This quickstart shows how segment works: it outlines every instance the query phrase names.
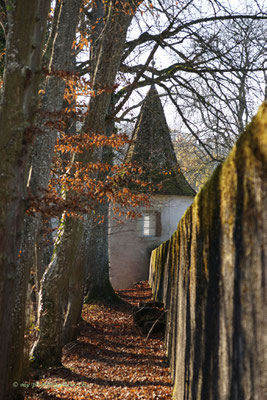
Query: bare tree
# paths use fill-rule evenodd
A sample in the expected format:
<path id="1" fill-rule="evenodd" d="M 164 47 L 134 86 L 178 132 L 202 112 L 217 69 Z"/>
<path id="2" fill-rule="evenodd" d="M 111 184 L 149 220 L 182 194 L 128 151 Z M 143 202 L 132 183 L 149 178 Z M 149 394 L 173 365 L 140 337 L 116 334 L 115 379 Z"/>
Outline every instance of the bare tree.
<path id="1" fill-rule="evenodd" d="M 219 162 L 224 160 L 239 135 L 244 131 L 245 127 L 252 117 L 264 97 L 263 76 L 264 71 L 263 64 L 265 52 L 264 44 L 264 26 L 262 21 L 253 21 L 244 19 L 235 21 L 226 21 L 223 26 L 218 27 L 214 33 L 207 31 L 199 32 L 193 37 L 192 46 L 195 52 L 204 54 L 206 58 L 213 59 L 211 66 L 219 71 L 208 73 L 200 73 L 188 80 L 185 73 L 176 80 L 181 85 L 173 85 L 171 89 L 172 100 L 181 116 L 183 124 L 182 129 L 194 133 L 195 137 L 201 140 L 204 150 L 208 149 L 210 159 Z"/>
<path id="2" fill-rule="evenodd" d="M 212 161 L 221 162 L 227 153 L 263 98 L 263 84 L 265 41 L 264 21 L 267 17 L 260 2 L 250 1 L 247 6 L 231 8 L 227 2 L 211 2 L 207 1 L 200 5 L 195 1 L 189 1 L 178 4 L 172 0 L 165 2 L 155 1 L 149 13 L 139 14 L 132 36 L 139 29 L 141 35 L 127 41 L 120 71 L 125 84 L 117 93 L 118 103 L 114 115 L 123 119 L 129 119 L 129 113 L 135 106 L 129 99 L 133 98 L 139 107 L 138 91 L 153 81 L 159 85 L 176 112 L 181 129 L 192 134 Z M 157 61 L 156 66 L 147 63 L 152 50 Z M 139 100 L 144 95 L 141 90 Z"/>

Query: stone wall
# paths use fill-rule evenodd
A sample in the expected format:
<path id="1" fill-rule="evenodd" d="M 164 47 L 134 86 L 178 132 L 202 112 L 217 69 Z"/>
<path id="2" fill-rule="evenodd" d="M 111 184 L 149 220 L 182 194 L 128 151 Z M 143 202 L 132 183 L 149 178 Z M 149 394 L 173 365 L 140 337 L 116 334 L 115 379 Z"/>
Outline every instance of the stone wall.
<path id="1" fill-rule="evenodd" d="M 244 134 L 240 138 L 225 163 L 217 169 L 209 181 L 196 197 L 194 202 L 184 215 L 171 239 L 165 242 L 152 253 L 150 269 L 150 283 L 156 300 L 163 301 L 168 310 L 166 336 L 166 344 L 174 382 L 174 398 L 193 400 L 262 400 L 267 399 L 267 316 L 266 305 L 267 223 L 267 103 L 265 102 L 261 107 Z"/>

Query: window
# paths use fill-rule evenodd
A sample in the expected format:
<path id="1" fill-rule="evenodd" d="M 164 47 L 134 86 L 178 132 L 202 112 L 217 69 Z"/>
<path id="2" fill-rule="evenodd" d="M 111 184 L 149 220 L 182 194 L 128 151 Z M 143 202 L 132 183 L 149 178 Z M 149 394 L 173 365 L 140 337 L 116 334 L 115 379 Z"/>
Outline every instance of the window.
<path id="1" fill-rule="evenodd" d="M 156 217 L 154 213 L 145 213 L 143 216 L 143 236 L 156 236 Z"/>
<path id="2" fill-rule="evenodd" d="M 161 228 L 160 217 L 160 213 L 158 212 L 146 212 L 143 214 L 142 225 L 142 236 L 147 237 L 151 237 L 160 236 L 161 232 L 160 233 Z"/>

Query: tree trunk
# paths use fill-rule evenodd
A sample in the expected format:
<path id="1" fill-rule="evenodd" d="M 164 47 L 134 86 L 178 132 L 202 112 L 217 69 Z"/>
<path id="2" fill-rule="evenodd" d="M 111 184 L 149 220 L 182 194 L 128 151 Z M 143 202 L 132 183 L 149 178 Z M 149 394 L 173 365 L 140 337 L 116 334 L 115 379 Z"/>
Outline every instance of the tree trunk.
<path id="1" fill-rule="evenodd" d="M 42 113 L 48 113 L 48 117 L 39 120 L 39 125 L 42 132 L 36 139 L 31 157 L 29 188 L 32 194 L 38 196 L 42 196 L 42 190 L 47 188 L 50 177 L 51 166 L 54 153 L 54 148 L 57 136 L 57 130 L 45 126 L 45 122 L 50 119 L 49 114 L 61 111 L 63 106 L 65 86 L 65 80 L 57 76 L 48 76 L 44 98 L 42 104 Z M 60 6 L 57 5 L 57 14 L 58 18 L 56 25 L 56 32 L 52 52 L 52 58 L 50 64 L 50 71 L 60 71 L 69 72 L 73 70 L 72 55 L 72 45 L 75 38 L 78 21 L 81 0 L 65 0 L 60 2 Z M 29 232 L 28 236 L 32 237 L 32 240 L 36 243 L 38 233 L 40 232 L 41 219 L 37 216 L 30 219 L 27 225 Z M 33 266 L 34 253 L 27 256 Z M 30 244 L 30 249 L 35 248 Z"/>
<path id="2" fill-rule="evenodd" d="M 121 60 L 126 38 L 127 31 L 137 7 L 136 5 L 132 5 L 131 11 L 126 12 L 130 2 L 118 3 L 116 11 L 114 6 L 110 6 L 107 16 L 106 23 L 100 35 L 96 48 L 98 55 L 94 55 L 94 60 L 96 67 L 93 79 L 93 86 L 95 89 L 103 87 L 112 88 L 115 83 L 115 79 Z M 92 229 L 90 238 L 85 245 L 86 246 L 85 253 L 91 256 L 88 257 L 86 291 L 86 302 L 96 301 L 109 302 L 113 302 L 119 300 L 110 283 L 109 274 L 108 239 L 107 233 L 108 227 L 108 204 L 100 204 L 97 208 L 96 213 L 104 216 L 104 223 L 100 225 L 91 221 Z M 92 132 L 107 133 L 114 122 L 106 119 L 111 104 L 112 92 L 107 91 L 91 99 L 88 116 L 84 129 Z M 104 149 L 104 153 L 99 154 L 96 156 L 104 162 L 107 155 Z M 83 154 L 84 161 L 88 161 L 88 156 L 93 155 Z"/>
<path id="3" fill-rule="evenodd" d="M 12 315 L 12 338 L 11 342 L 12 350 L 9 356 L 9 361 L 12 366 L 10 373 L 10 382 L 20 382 L 23 378 L 23 367 L 25 367 L 24 340 L 25 327 L 26 299 L 30 274 L 30 270 L 34 264 L 34 257 L 36 250 L 36 239 L 38 235 L 40 220 L 39 216 L 31 217 L 25 218 L 24 231 L 24 237 L 17 271 L 15 297 L 16 303 L 16 307 Z M 52 69 L 57 70 L 69 69 L 71 64 L 69 60 L 71 56 L 72 46 L 76 31 L 75 18 L 77 23 L 79 11 L 79 4 L 75 1 L 66 1 L 61 3 L 61 8 L 59 14 L 56 39 L 54 43 L 53 54 L 53 59 L 51 65 Z M 44 132 L 36 138 L 31 162 L 30 189 L 33 194 L 38 194 L 39 190 L 47 187 L 49 178 L 54 146 L 57 132 L 42 128 Z M 47 83 L 46 90 L 42 106 L 42 112 L 59 111 L 62 107 L 65 85 L 64 80 L 54 76 L 50 76 Z"/>
<path id="4" fill-rule="evenodd" d="M 69 279 L 72 268 L 75 264 L 80 250 L 83 234 L 83 224 L 81 220 L 77 220 L 63 216 L 61 222 L 53 256 L 51 262 L 42 279 L 41 283 L 41 287 L 39 295 L 40 301 L 38 308 L 38 329 L 39 327 L 38 337 L 31 352 L 34 365 L 50 366 L 55 365 L 61 365 L 61 357 L 63 342 L 63 329 L 64 317 L 68 297 Z M 72 237 L 76 239 L 72 241 L 72 246 L 66 246 L 65 241 L 69 242 Z"/>
<path id="5" fill-rule="evenodd" d="M 72 269 L 70 278 L 68 294 L 68 301 L 66 314 L 64 324 L 64 336 L 63 340 L 65 344 L 76 339 L 78 332 L 79 324 L 81 321 L 81 314 L 83 302 L 84 294 L 85 272 L 85 266 L 87 262 L 87 256 L 85 253 L 85 245 L 89 239 L 91 234 L 90 223 L 90 218 L 91 217 L 87 216 L 88 223 L 86 225 L 87 229 L 84 232 L 80 249 L 76 262 Z"/>
<path id="6" fill-rule="evenodd" d="M 13 350 L 9 348 L 11 341 L 11 317 L 15 304 L 15 284 L 18 254 L 21 244 L 26 193 L 26 169 L 27 159 L 34 131 L 32 124 L 37 105 L 38 86 L 39 82 L 41 62 L 41 57 L 50 1 L 26 0 L 18 0 L 14 2 L 9 2 L 9 21 L 3 94 L 1 106 L 0 123 L 0 175 L 1 179 L 0 186 L 0 201 L 2 205 L 0 217 L 0 346 L 1 359 L 0 364 L 0 399 L 16 398 L 11 394 L 13 388 L 8 377 L 13 368 L 11 355 Z"/>
<path id="7" fill-rule="evenodd" d="M 40 307 L 39 322 L 39 336 L 32 352 L 35 358 L 35 364 L 41 364 L 52 365 L 59 364 L 61 355 L 63 340 L 62 336 L 63 328 L 63 308 L 64 300 L 59 297 L 65 295 L 65 290 L 67 290 L 65 283 L 69 278 L 76 259 L 76 251 L 80 250 L 79 245 L 82 233 L 80 232 L 86 230 L 88 226 L 76 218 L 69 226 L 70 230 L 66 230 L 60 235 L 58 247 L 55 250 L 54 258 L 49 268 L 49 273 L 46 273 L 42 284 L 42 299 Z M 83 130 L 88 133 L 103 133 L 106 129 L 106 119 L 116 75 L 119 67 L 125 43 L 127 30 L 137 7 L 132 1 L 118 1 L 114 0 L 109 2 L 105 25 L 100 35 L 98 47 L 99 52 L 97 57 L 96 68 L 93 75 L 92 84 L 92 90 L 96 92 L 96 96 L 91 98 L 88 109 L 88 115 Z M 91 161 L 96 159 L 99 160 L 99 153 L 85 152 L 81 157 L 83 162 Z M 85 254 L 90 254 L 90 249 L 86 243 Z M 97 93 L 98 89 L 105 89 L 103 92 Z M 108 274 L 108 262 L 106 265 Z M 67 254 L 70 256 L 62 257 Z"/>
<path id="8" fill-rule="evenodd" d="M 88 257 L 86 268 L 87 273 L 86 280 L 86 284 L 85 303 L 91 303 L 99 302 L 106 303 L 115 303 L 120 301 L 119 297 L 115 293 L 111 285 L 109 277 L 109 266 L 108 243 L 108 203 L 98 205 L 97 213 L 104 216 L 104 222 L 100 224 L 93 222 L 90 238 L 87 245 Z"/>
<path id="9" fill-rule="evenodd" d="M 73 268 L 71 273 L 68 291 L 68 301 L 66 313 L 63 330 L 63 343 L 64 345 L 76 339 L 79 331 L 79 325 L 81 321 L 81 313 L 83 304 L 84 282 L 84 262 L 83 258 L 80 254 Z"/>
<path id="10" fill-rule="evenodd" d="M 64 99 L 65 83 L 64 79 L 53 75 L 48 77 L 41 109 L 43 113 L 47 113 L 49 117 L 42 118 L 40 117 L 38 121 L 42 134 L 38 135 L 35 141 L 31 157 L 29 188 L 32 194 L 36 196 L 42 196 L 42 190 L 47 188 L 49 181 L 52 161 L 57 134 L 57 130 L 45 127 L 45 123 L 50 118 L 49 113 L 58 112 L 62 109 Z M 57 2 L 56 12 L 57 20 L 53 26 L 57 33 L 53 33 L 54 39 L 53 47 L 51 51 L 52 58 L 49 66 L 51 71 L 64 71 L 68 72 L 73 69 L 72 56 L 72 45 L 75 38 L 81 1 L 69 0 Z M 37 270 L 36 274 L 41 277 L 47 265 L 40 264 L 39 260 L 43 261 L 42 249 L 40 250 L 42 239 L 40 232 L 42 225 L 41 217 L 37 215 L 33 217 L 26 217 L 25 230 L 25 238 L 29 238 L 30 242 L 24 243 L 26 258 L 24 258 L 22 251 L 21 263 L 24 264 L 25 271 L 29 271 L 34 265 Z"/>
<path id="11" fill-rule="evenodd" d="M 109 203 L 105 203 L 99 204 L 95 212 L 96 215 L 100 215 L 104 217 L 103 223 L 99 224 L 97 220 L 91 217 L 91 234 L 88 238 L 85 244 L 88 253 L 87 260 L 85 267 L 86 271 L 86 281 L 85 302 L 88 303 L 100 302 L 109 303 L 115 303 L 120 302 L 120 298 L 115 293 L 111 285 L 109 275 L 109 259 L 108 236 Z M 101 161 L 104 163 L 112 164 L 113 152 L 111 148 L 103 148 L 102 157 Z M 113 119 L 107 123 L 106 135 L 109 136 L 114 133 L 115 125 Z M 101 173 L 101 178 L 105 179 L 105 173 Z M 112 113 L 113 107 L 111 106 L 109 112 Z"/>

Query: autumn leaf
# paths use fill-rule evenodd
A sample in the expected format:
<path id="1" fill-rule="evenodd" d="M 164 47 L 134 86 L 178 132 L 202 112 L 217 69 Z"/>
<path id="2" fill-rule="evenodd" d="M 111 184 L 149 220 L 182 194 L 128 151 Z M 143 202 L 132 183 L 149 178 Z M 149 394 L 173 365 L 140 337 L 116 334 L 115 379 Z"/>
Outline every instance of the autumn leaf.
<path id="1" fill-rule="evenodd" d="M 172 400 L 172 385 L 168 362 L 165 355 L 165 350 L 162 333 L 152 333 L 146 342 L 145 336 L 138 329 L 133 320 L 134 307 L 141 301 L 146 302 L 151 299 L 151 290 L 147 282 L 141 282 L 131 288 L 117 291 L 118 295 L 126 302 L 120 305 L 107 307 L 100 304 L 88 304 L 83 307 L 83 322 L 80 328 L 80 335 L 76 341 L 65 346 L 62 361 L 63 367 L 39 371 L 43 378 L 38 381 L 33 379 L 28 382 L 29 386 L 25 388 L 25 399 L 32 400 L 51 398 L 56 398 L 72 400 L 79 399 L 98 400 L 123 400 L 127 399 L 134 400 Z"/>

